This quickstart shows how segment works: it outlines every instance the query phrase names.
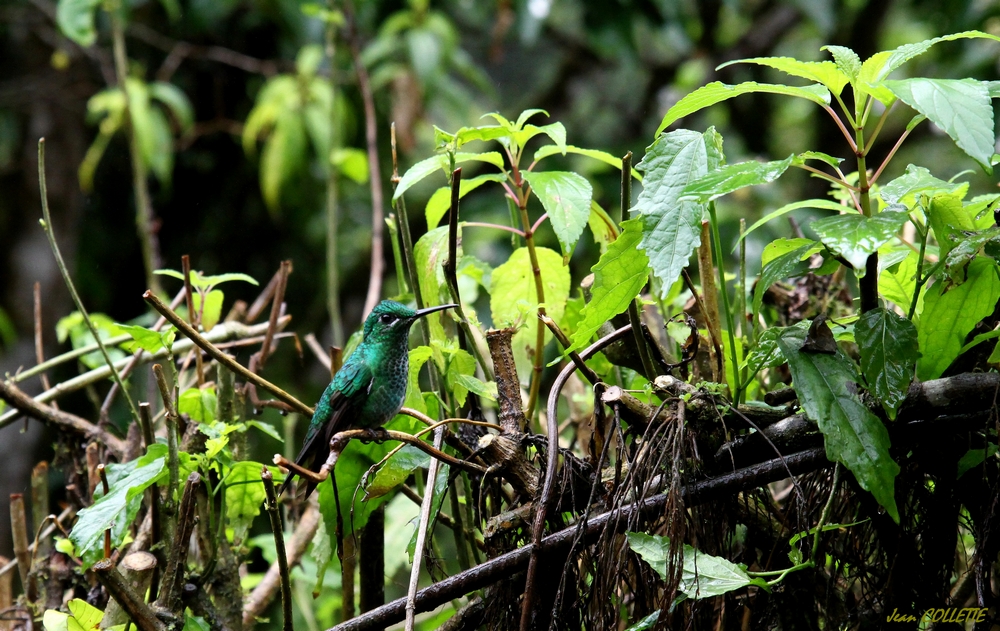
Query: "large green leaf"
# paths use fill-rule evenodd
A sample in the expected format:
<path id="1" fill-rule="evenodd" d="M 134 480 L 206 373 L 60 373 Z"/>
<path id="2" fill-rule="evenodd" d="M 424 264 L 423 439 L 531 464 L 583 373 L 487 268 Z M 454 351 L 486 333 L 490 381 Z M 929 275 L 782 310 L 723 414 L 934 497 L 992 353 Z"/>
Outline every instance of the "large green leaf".
<path id="1" fill-rule="evenodd" d="M 921 42 L 902 45 L 891 51 L 885 51 L 877 54 L 865 62 L 861 79 L 867 82 L 873 82 L 882 81 L 893 71 L 909 60 L 924 53 L 937 43 L 961 39 L 978 38 L 985 38 L 1000 41 L 1000 37 L 975 30 L 970 30 L 925 40 Z"/>
<path id="2" fill-rule="evenodd" d="M 512 347 L 519 376 L 525 383 L 530 376 L 529 352 L 534 352 L 536 337 L 536 327 L 546 328 L 536 317 L 538 303 L 534 276 L 527 248 L 519 248 L 513 252 L 508 261 L 493 270 L 490 294 L 490 306 L 494 326 L 525 325 L 513 336 Z M 569 268 L 563 264 L 563 257 L 558 253 L 545 247 L 535 247 L 544 292 L 546 313 L 557 322 L 562 318 L 569 293 L 570 281 Z M 546 330 L 546 340 L 552 335 Z"/>
<path id="3" fill-rule="evenodd" d="M 700 202 L 705 203 L 719 198 L 742 188 L 771 182 L 778 178 L 792 163 L 795 158 L 794 153 L 784 160 L 765 162 L 750 161 L 722 166 L 712 171 L 687 185 L 682 192 L 682 198 L 694 197 Z"/>
<path id="4" fill-rule="evenodd" d="M 932 175 L 927 168 L 911 164 L 906 167 L 905 173 L 882 186 L 879 191 L 880 196 L 886 204 L 890 205 L 904 202 L 907 197 L 920 193 L 929 195 L 935 192 L 954 192 L 967 184 L 959 182 L 947 182 Z"/>
<path id="5" fill-rule="evenodd" d="M 582 176 L 574 172 L 554 171 L 544 171 L 540 172 L 524 171 L 522 175 L 542 203 L 565 256 L 570 256 L 589 219 L 591 202 L 593 191 L 589 182 Z"/>
<path id="6" fill-rule="evenodd" d="M 992 103 L 987 87 L 980 81 L 969 79 L 952 80 L 944 79 L 915 78 L 882 82 L 895 96 L 928 118 L 949 135 L 961 149 L 978 162 L 987 173 L 992 174 L 991 158 L 994 153 L 995 138 Z"/>
<path id="7" fill-rule="evenodd" d="M 448 257 L 448 247 L 449 229 L 447 225 L 426 232 L 413 247 L 419 286 L 424 300 L 428 304 L 443 304 L 451 301 L 442 265 Z M 427 318 L 433 339 L 443 340 L 445 336 L 440 315 L 430 314 Z M 457 254 L 460 259 L 462 255 L 461 242 L 461 224 L 459 226 Z"/>
<path id="8" fill-rule="evenodd" d="M 184 92 L 174 84 L 163 82 L 153 82 L 148 85 L 150 96 L 167 106 L 171 113 L 177 121 L 183 133 L 187 133 L 191 131 L 194 125 L 194 113 L 192 104 Z"/>
<path id="9" fill-rule="evenodd" d="M 63 35 L 85 48 L 91 46 L 96 40 L 97 35 L 95 27 L 95 12 L 101 0 L 59 0 L 56 9 L 56 22 Z"/>
<path id="10" fill-rule="evenodd" d="M 111 542 L 113 548 L 121 545 L 141 505 L 141 496 L 147 487 L 156 482 L 164 472 L 165 459 L 161 457 L 147 463 L 139 464 L 142 460 L 127 464 L 132 470 L 112 485 L 109 492 L 98 499 L 90 506 L 81 510 L 69 538 L 81 556 L 85 570 L 103 557 L 103 538 L 106 530 L 111 529 Z"/>
<path id="11" fill-rule="evenodd" d="M 572 350 L 584 347 L 601 326 L 613 317 L 625 311 L 647 282 L 649 273 L 649 265 L 647 255 L 637 248 L 642 237 L 641 220 L 631 219 L 622 223 L 623 232 L 608 248 L 591 270 L 595 275 L 591 300 L 584 308 L 582 313 L 583 319 L 572 338 Z"/>
<path id="12" fill-rule="evenodd" d="M 254 518 L 259 514 L 266 495 L 261 477 L 264 464 L 250 461 L 240 461 L 234 463 L 224 480 L 226 513 L 228 521 L 228 526 L 234 530 L 234 541 L 239 542 L 243 541 Z M 277 472 L 277 468 L 269 467 L 273 474 Z"/>
<path id="13" fill-rule="evenodd" d="M 766 582 L 761 578 L 752 578 L 747 575 L 745 566 L 737 565 L 723 558 L 705 554 L 685 543 L 682 550 L 683 568 L 679 590 L 688 597 L 694 599 L 714 597 L 751 585 L 766 587 Z M 670 556 L 670 538 L 629 531 L 627 535 L 630 548 L 639 555 L 665 580 L 669 577 L 667 564 Z"/>
<path id="14" fill-rule="evenodd" d="M 860 72 L 862 64 L 860 58 L 852 49 L 842 46 L 828 45 L 821 48 L 827 51 L 834 57 L 834 62 L 837 66 L 851 82 L 856 81 Z"/>
<path id="15" fill-rule="evenodd" d="M 906 396 L 913 372 L 913 366 L 919 356 L 916 327 L 909 320 L 883 308 L 877 308 L 862 314 L 855 324 L 854 333 L 860 353 L 862 372 L 890 418 L 895 418 L 895 412 Z"/>
<path id="16" fill-rule="evenodd" d="M 907 211 L 885 210 L 871 217 L 853 213 L 830 217 L 814 221 L 810 225 L 827 247 L 844 257 L 854 268 L 859 277 L 865 274 L 865 263 L 869 255 L 876 251 L 896 234 L 908 217 Z"/>
<path id="17" fill-rule="evenodd" d="M 960 282 L 964 281 L 965 266 L 978 255 L 983 248 L 990 243 L 1000 243 L 1000 227 L 994 226 L 986 230 L 967 234 L 954 245 L 945 258 L 945 270 L 952 282 Z"/>
<path id="18" fill-rule="evenodd" d="M 962 284 L 954 287 L 945 282 L 938 282 L 925 292 L 924 309 L 917 324 L 919 345 L 922 356 L 917 363 L 917 377 L 923 381 L 938 378 L 958 356 L 967 335 L 979 321 L 992 313 L 1000 295 L 1000 281 L 997 274 L 997 263 L 991 259 L 980 257 L 970 262 L 967 269 L 967 280 Z"/>
<path id="19" fill-rule="evenodd" d="M 845 465 L 855 476 L 861 487 L 870 492 L 898 524 L 899 516 L 894 496 L 894 480 L 900 469 L 889 455 L 889 433 L 882 421 L 871 413 L 858 397 L 856 372 L 852 362 L 838 349 L 835 355 L 801 351 L 801 347 L 807 332 L 797 328 L 787 328 L 777 340 L 778 345 L 789 364 L 796 392 L 808 417 L 816 421 L 820 430 L 824 434 L 827 458 Z"/>
<path id="20" fill-rule="evenodd" d="M 821 85 L 815 85 L 804 87 L 795 87 L 776 84 L 764 84 L 751 81 L 732 86 L 719 82 L 713 82 L 701 87 L 683 98 L 668 110 L 657 129 L 657 134 L 675 122 L 688 115 L 715 104 L 747 93 L 770 93 L 804 98 L 822 106 L 829 105 L 831 98 L 829 91 Z"/>
<path id="21" fill-rule="evenodd" d="M 721 136 L 711 127 L 704 134 L 688 130 L 676 130 L 659 136 L 637 167 L 645 173 L 644 185 L 632 209 L 633 217 L 640 216 L 643 222 L 643 235 L 640 246 L 649 257 L 651 271 L 661 282 L 662 292 L 666 292 L 680 276 L 681 272 L 700 243 L 700 228 L 705 206 L 691 199 L 681 200 L 682 193 L 688 184 L 715 169 L 724 162 Z"/>
<path id="22" fill-rule="evenodd" d="M 959 193 L 940 193 L 933 196 L 926 211 L 929 223 L 939 247 L 939 254 L 943 257 L 947 256 L 953 246 L 961 237 L 962 232 L 977 230 L 974 219 L 966 212 Z"/>
<path id="23" fill-rule="evenodd" d="M 394 489 L 404 482 L 418 468 L 427 468 L 431 456 L 411 445 L 405 445 L 401 450 L 390 458 L 377 472 L 366 490 L 366 498 L 372 498 L 381 497 Z"/>
<path id="24" fill-rule="evenodd" d="M 916 287 L 916 273 L 919 254 L 912 251 L 899 265 L 894 272 L 889 268 L 883 269 L 880 274 L 878 284 L 880 294 L 885 298 L 891 301 L 904 310 L 908 310 Z M 918 308 L 916 313 L 920 313 L 923 303 L 924 292 L 918 300 Z"/>
<path id="25" fill-rule="evenodd" d="M 791 75 L 801 77 L 825 86 L 833 93 L 839 95 L 850 78 L 841 70 L 835 62 L 827 61 L 802 61 L 789 57 L 767 57 L 733 60 L 720 65 L 717 70 L 732 64 L 747 63 L 767 66 L 781 71 Z"/>

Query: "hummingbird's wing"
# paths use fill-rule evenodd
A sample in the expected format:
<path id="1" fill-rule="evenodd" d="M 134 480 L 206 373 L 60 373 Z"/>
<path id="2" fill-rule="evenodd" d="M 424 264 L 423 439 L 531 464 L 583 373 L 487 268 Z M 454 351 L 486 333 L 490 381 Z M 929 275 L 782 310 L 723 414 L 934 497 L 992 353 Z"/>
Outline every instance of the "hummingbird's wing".
<path id="1" fill-rule="evenodd" d="M 316 407 L 301 449 L 295 461 L 299 465 L 315 472 L 319 472 L 329 453 L 329 443 L 334 434 L 350 428 L 351 420 L 360 409 L 366 399 L 373 382 L 373 373 L 364 361 L 352 362 L 348 361 L 335 376 L 324 392 Z M 279 490 L 279 496 L 291 483 L 293 476 L 289 475 Z M 316 484 L 306 480 L 306 498 L 310 495 Z"/>

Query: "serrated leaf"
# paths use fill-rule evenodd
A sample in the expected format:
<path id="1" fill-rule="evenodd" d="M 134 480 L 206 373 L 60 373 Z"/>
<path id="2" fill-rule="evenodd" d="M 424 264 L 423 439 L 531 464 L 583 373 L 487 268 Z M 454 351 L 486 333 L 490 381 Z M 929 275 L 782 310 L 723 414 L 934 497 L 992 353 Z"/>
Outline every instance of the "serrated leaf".
<path id="1" fill-rule="evenodd" d="M 883 201 L 888 205 L 903 203 L 905 198 L 920 193 L 929 195 L 935 192 L 954 192 L 965 184 L 944 181 L 932 175 L 927 168 L 911 164 L 906 167 L 905 173 L 884 185 L 879 189 L 879 194 Z"/>
<path id="2" fill-rule="evenodd" d="M 113 548 L 121 545 L 141 505 L 141 495 L 149 486 L 158 481 L 165 468 L 165 458 L 158 458 L 146 464 L 135 468 L 111 487 L 109 493 L 100 497 L 90 506 L 81 510 L 77 517 L 77 521 L 70 534 L 70 539 L 80 554 L 85 570 L 103 557 L 103 539 L 105 530 L 111 528 L 111 540 Z"/>
<path id="3" fill-rule="evenodd" d="M 589 219 L 591 202 L 593 192 L 591 184 L 582 176 L 574 172 L 554 171 L 544 171 L 540 172 L 524 171 L 522 175 L 542 203 L 565 256 L 572 254 L 573 250 Z"/>
<path id="4" fill-rule="evenodd" d="M 794 158 L 794 153 L 784 160 L 767 162 L 750 161 L 722 166 L 691 182 L 685 187 L 682 193 L 682 198 L 695 198 L 701 203 L 706 203 L 745 187 L 763 184 L 774 181 L 791 165 Z"/>
<path id="5" fill-rule="evenodd" d="M 891 420 L 895 419 L 896 411 L 906 396 L 913 372 L 913 367 L 920 354 L 918 350 L 917 331 L 911 321 L 883 308 L 877 308 L 862 314 L 854 326 L 855 339 L 859 348 L 862 372 Z"/>
<path id="6" fill-rule="evenodd" d="M 894 81 L 883 81 L 883 85 L 902 101 L 924 115 L 950 136 L 959 147 L 980 164 L 987 173 L 992 174 L 991 158 L 994 153 L 995 138 L 992 103 L 988 90 L 980 81 L 970 79 L 950 80 L 946 79 L 914 78 Z"/>
<path id="7" fill-rule="evenodd" d="M 134 342 L 126 342 L 121 345 L 130 352 L 134 352 L 140 348 L 152 354 L 164 348 L 164 339 L 159 332 L 148 329 L 144 327 L 131 325 L 117 324 L 117 328 L 123 333 L 130 335 Z"/>
<path id="8" fill-rule="evenodd" d="M 582 310 L 583 318 L 572 338 L 572 346 L 564 352 L 583 348 L 603 324 L 615 316 L 625 311 L 648 281 L 649 265 L 647 255 L 638 246 L 642 238 L 641 219 L 631 219 L 622 223 L 622 234 L 610 244 L 607 250 L 591 269 L 595 276 L 591 299 Z"/>
<path id="9" fill-rule="evenodd" d="M 515 333 L 512 344 L 518 374 L 522 381 L 527 381 L 531 374 L 529 352 L 534 352 L 537 326 L 545 328 L 545 339 L 551 339 L 551 334 L 536 317 L 538 301 L 533 271 L 527 248 L 519 248 L 513 252 L 508 260 L 493 270 L 490 294 L 490 306 L 492 318 L 495 327 L 519 324 L 528 324 Z M 569 293 L 570 273 L 560 254 L 548 248 L 535 247 L 542 281 L 547 315 L 557 322 L 562 318 Z"/>
<path id="10" fill-rule="evenodd" d="M 978 38 L 985 38 L 1000 41 L 1000 37 L 975 30 L 971 30 L 925 40 L 917 43 L 904 44 L 891 51 L 885 51 L 877 54 L 864 62 L 867 64 L 877 58 L 877 62 L 871 63 L 868 68 L 864 68 L 866 74 L 860 78 L 867 82 L 876 82 L 884 79 L 896 69 L 911 59 L 924 53 L 937 43 L 961 39 Z"/>
<path id="11" fill-rule="evenodd" d="M 636 167 L 645 173 L 644 185 L 632 210 L 632 217 L 641 216 L 643 223 L 643 235 L 641 246 L 649 258 L 651 271 L 661 282 L 661 292 L 666 292 L 680 276 L 681 272 L 700 243 L 700 228 L 705 206 L 693 200 L 681 200 L 682 193 L 688 184 L 724 163 L 721 136 L 711 127 L 704 134 L 688 130 L 678 130 L 660 135 Z"/>
<path id="12" fill-rule="evenodd" d="M 994 260 L 980 257 L 970 262 L 965 282 L 957 286 L 940 281 L 925 292 L 924 307 L 917 325 L 919 346 L 922 354 L 917 363 L 917 377 L 923 381 L 938 378 L 958 356 L 967 335 L 979 321 L 991 314 L 1000 296 L 1000 280 L 997 276 L 997 265 Z"/>
<path id="13" fill-rule="evenodd" d="M 451 200 L 451 187 L 440 187 L 429 199 L 425 208 L 425 214 L 428 230 L 435 229 L 449 209 Z M 485 174 L 470 178 L 463 178 L 460 182 L 460 198 L 487 182 L 504 182 L 506 178 L 503 174 L 498 173 L 494 174 Z"/>
<path id="14" fill-rule="evenodd" d="M 785 360 L 777 344 L 777 340 L 785 329 L 780 327 L 773 327 L 762 332 L 758 338 L 757 343 L 747 356 L 745 361 L 741 366 L 745 365 L 748 369 L 748 373 L 751 378 L 762 369 L 766 367 L 772 368 L 784 364 Z M 801 321 L 792 326 L 808 332 L 810 321 Z"/>
<path id="15" fill-rule="evenodd" d="M 851 82 L 856 81 L 861 69 L 861 61 L 858 55 L 852 49 L 843 46 L 830 45 L 820 48 L 831 53 L 837 66 Z"/>
<path id="16" fill-rule="evenodd" d="M 562 123 L 556 122 L 543 126 L 527 125 L 522 129 L 513 134 L 514 142 L 520 147 L 524 147 L 530 139 L 539 134 L 546 134 L 555 144 L 560 153 L 565 154 L 566 140 L 566 132 Z"/>
<path id="17" fill-rule="evenodd" d="M 836 63 L 829 61 L 802 61 L 789 57 L 767 57 L 765 58 L 752 58 L 729 61 L 717 67 L 717 70 L 733 64 L 746 63 L 767 66 L 797 77 L 801 77 L 825 86 L 833 93 L 839 95 L 850 78 L 840 69 Z"/>
<path id="18" fill-rule="evenodd" d="M 844 257 L 854 268 L 856 274 L 860 277 L 864 275 L 867 257 L 895 236 L 904 222 L 908 219 L 908 213 L 904 211 L 885 210 L 869 218 L 855 213 L 830 217 L 813 221 L 810 226 L 828 248 Z"/>
<path id="19" fill-rule="evenodd" d="M 886 426 L 866 408 L 858 396 L 856 371 L 850 360 L 838 349 L 836 354 L 812 353 L 799 351 L 807 333 L 801 329 L 787 328 L 776 340 L 789 365 L 797 395 L 808 417 L 816 422 L 824 436 L 827 458 L 842 464 L 852 472 L 862 488 L 868 490 L 898 524 L 899 516 L 894 496 L 894 480 L 900 469 L 889 454 L 890 441 Z"/>
<path id="20" fill-rule="evenodd" d="M 97 35 L 95 27 L 95 12 L 101 0 L 59 0 L 56 9 L 56 22 L 62 34 L 84 48 L 91 46 L 96 40 Z"/>
<path id="21" fill-rule="evenodd" d="M 682 550 L 682 559 L 683 567 L 679 590 L 690 598 L 695 599 L 714 597 L 751 585 L 766 586 L 766 582 L 759 578 L 752 578 L 747 575 L 745 568 L 732 563 L 726 559 L 703 553 L 684 543 Z M 630 548 L 655 570 L 662 579 L 666 580 L 668 576 L 668 563 L 670 556 L 670 538 L 629 531 L 627 535 Z"/>
<path id="22" fill-rule="evenodd" d="M 239 542 L 243 541 L 254 518 L 259 514 L 266 495 L 261 478 L 263 464 L 250 461 L 240 461 L 234 463 L 222 483 L 225 489 L 225 503 L 228 526 L 234 530 L 234 541 Z"/>
<path id="23" fill-rule="evenodd" d="M 667 112 L 656 131 L 657 134 L 675 122 L 686 116 L 717 103 L 748 93 L 769 93 L 804 98 L 822 106 L 829 105 L 831 97 L 828 89 L 820 85 L 801 87 L 795 87 L 776 84 L 766 84 L 750 81 L 731 86 L 720 82 L 712 82 L 698 89 L 684 97 Z"/>

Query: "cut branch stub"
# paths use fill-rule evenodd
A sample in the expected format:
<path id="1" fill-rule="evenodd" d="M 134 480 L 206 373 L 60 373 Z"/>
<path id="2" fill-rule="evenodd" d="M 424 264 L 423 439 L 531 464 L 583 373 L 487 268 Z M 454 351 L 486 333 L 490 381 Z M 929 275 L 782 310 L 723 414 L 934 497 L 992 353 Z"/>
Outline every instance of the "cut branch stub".
<path id="1" fill-rule="evenodd" d="M 506 433 L 497 435 L 488 433 L 479 439 L 479 455 L 489 465 L 491 470 L 496 469 L 507 482 L 509 482 L 522 501 L 529 501 L 537 496 L 539 486 L 537 469 L 530 464 L 518 440 Z"/>
<path id="2" fill-rule="evenodd" d="M 525 420 L 522 405 L 520 384 L 515 365 L 511 342 L 514 331 L 511 327 L 498 330 L 492 329 L 486 332 L 486 338 L 494 366 L 498 397 L 499 415 L 498 419 L 504 434 L 519 434 L 524 432 Z"/>

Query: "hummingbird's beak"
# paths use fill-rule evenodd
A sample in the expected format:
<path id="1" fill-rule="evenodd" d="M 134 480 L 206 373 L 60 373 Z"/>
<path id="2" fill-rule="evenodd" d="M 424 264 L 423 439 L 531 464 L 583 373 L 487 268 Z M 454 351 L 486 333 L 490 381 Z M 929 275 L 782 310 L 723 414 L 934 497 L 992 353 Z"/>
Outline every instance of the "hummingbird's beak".
<path id="1" fill-rule="evenodd" d="M 442 310 L 450 308 L 457 307 L 457 304 L 446 304 L 437 306 L 424 308 L 416 311 L 414 318 L 419 318 L 431 313 Z"/>

